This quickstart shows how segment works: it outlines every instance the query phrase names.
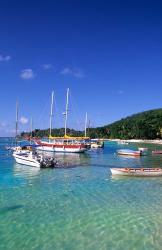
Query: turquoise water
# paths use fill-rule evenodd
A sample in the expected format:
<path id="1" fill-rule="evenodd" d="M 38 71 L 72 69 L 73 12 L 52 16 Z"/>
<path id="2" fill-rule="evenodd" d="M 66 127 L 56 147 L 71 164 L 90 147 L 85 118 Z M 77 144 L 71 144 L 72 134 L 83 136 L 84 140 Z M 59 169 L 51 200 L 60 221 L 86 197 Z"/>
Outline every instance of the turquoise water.
<path id="1" fill-rule="evenodd" d="M 25 250 L 33 249 L 42 250 L 54 249 L 79 250 L 83 249 L 104 250 L 125 250 L 162 249 L 162 178 L 112 178 L 109 168 L 113 166 L 162 167 L 162 156 L 152 156 L 151 154 L 138 158 L 129 158 L 117 156 L 115 153 L 118 148 L 136 148 L 136 145 L 130 146 L 120 146 L 115 143 L 108 142 L 103 150 L 94 150 L 85 154 L 76 154 L 64 155 L 58 154 L 57 158 L 62 162 L 64 167 L 55 169 L 47 169 L 41 170 L 16 164 L 12 158 L 4 149 L 4 144 L 7 144 L 7 140 L 1 139 L 0 142 L 0 249 Z M 155 149 L 155 145 L 149 146 L 150 150 Z"/>

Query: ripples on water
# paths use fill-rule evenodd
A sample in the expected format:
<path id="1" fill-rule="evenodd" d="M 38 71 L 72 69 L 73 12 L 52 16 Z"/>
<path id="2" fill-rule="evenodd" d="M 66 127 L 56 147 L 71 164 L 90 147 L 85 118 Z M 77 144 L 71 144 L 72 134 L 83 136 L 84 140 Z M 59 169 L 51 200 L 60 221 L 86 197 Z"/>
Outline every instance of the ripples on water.
<path id="1" fill-rule="evenodd" d="M 12 158 L 4 148 L 5 141 L 0 140 L 0 222 L 0 249 L 42 249 L 46 250 L 51 249 L 68 249 L 73 250 L 87 249 L 130 250 L 135 249 L 139 250 L 144 249 L 150 250 L 155 249 L 161 250 L 162 242 L 162 178 L 115 178 L 111 176 L 109 168 L 112 166 L 141 167 L 157 167 L 162 166 L 162 156 L 152 156 L 151 154 L 143 157 L 129 158 L 117 156 L 115 153 L 118 148 L 123 148 L 115 143 L 106 143 L 104 150 L 91 151 L 85 154 L 72 154 L 68 155 L 56 154 L 57 159 L 62 163 L 63 167 L 55 169 L 45 169 L 41 170 L 34 168 L 16 164 Z M 151 151 L 156 146 L 149 146 Z M 129 147 L 136 148 L 136 144 Z"/>

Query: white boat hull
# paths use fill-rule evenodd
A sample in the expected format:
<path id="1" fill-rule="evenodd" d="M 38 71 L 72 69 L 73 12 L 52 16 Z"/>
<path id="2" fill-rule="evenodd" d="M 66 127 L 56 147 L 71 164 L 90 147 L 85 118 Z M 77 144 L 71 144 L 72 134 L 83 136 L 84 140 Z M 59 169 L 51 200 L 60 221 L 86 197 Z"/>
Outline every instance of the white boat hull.
<path id="1" fill-rule="evenodd" d="M 128 142 L 124 142 L 118 141 L 118 144 L 121 145 L 128 145 L 129 143 Z"/>
<path id="2" fill-rule="evenodd" d="M 40 168 L 40 163 L 33 159 L 31 159 L 28 157 L 22 156 L 24 155 L 13 154 L 13 156 L 16 162 L 20 164 L 29 166 L 34 167 Z"/>
<path id="3" fill-rule="evenodd" d="M 141 156 L 141 151 L 125 150 L 117 150 L 117 154 L 120 155 L 134 156 Z"/>
<path id="4" fill-rule="evenodd" d="M 38 145 L 37 150 L 51 152 L 55 152 L 70 153 L 81 153 L 86 151 L 88 149 L 86 148 L 79 148 L 81 147 L 75 148 L 70 148 L 60 147 L 56 148 L 58 147 L 46 146 L 39 146 Z"/>
<path id="5" fill-rule="evenodd" d="M 95 143 L 91 144 L 91 148 L 95 148 L 95 149 L 99 148 L 103 148 L 103 145 L 97 144 L 93 144 Z"/>
<path id="6" fill-rule="evenodd" d="M 110 172 L 111 170 L 112 175 L 124 176 L 128 176 L 145 177 L 151 177 L 162 176 L 162 169 L 146 168 L 140 168 L 142 169 L 138 168 L 110 168 Z"/>

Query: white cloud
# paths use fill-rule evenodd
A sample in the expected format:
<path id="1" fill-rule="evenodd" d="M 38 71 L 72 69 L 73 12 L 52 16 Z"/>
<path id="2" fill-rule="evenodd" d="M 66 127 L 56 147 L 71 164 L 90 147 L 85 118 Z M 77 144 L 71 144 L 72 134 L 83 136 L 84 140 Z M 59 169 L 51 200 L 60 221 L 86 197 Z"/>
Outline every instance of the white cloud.
<path id="1" fill-rule="evenodd" d="M 85 77 L 85 75 L 83 71 L 84 70 L 82 70 L 79 68 L 71 68 L 67 67 L 63 69 L 60 73 L 60 74 L 65 75 L 71 75 L 77 78 L 81 78 Z"/>
<path id="2" fill-rule="evenodd" d="M 72 70 L 69 68 L 64 68 L 60 73 L 64 75 L 68 74 L 72 74 Z"/>
<path id="3" fill-rule="evenodd" d="M 33 71 L 32 69 L 25 69 L 21 71 L 20 77 L 25 80 L 29 80 L 34 78 L 36 75 Z"/>
<path id="4" fill-rule="evenodd" d="M 53 69 L 53 65 L 51 64 L 43 64 L 41 67 L 45 70 Z"/>
<path id="5" fill-rule="evenodd" d="M 28 118 L 27 118 L 23 116 L 22 116 L 19 121 L 20 121 L 21 125 L 22 123 L 23 125 L 28 123 Z"/>
<path id="6" fill-rule="evenodd" d="M 4 122 L 0 122 L 0 128 L 4 128 L 8 127 L 8 123 L 7 123 L 3 121 Z"/>
<path id="7" fill-rule="evenodd" d="M 118 92 L 118 95 L 120 95 L 124 94 L 124 91 L 122 90 L 118 90 L 117 94 Z"/>
<path id="8" fill-rule="evenodd" d="M 8 56 L 2 56 L 4 55 L 0 54 L 0 62 L 9 62 L 7 61 L 11 60 L 11 56 L 7 55 Z"/>
<path id="9" fill-rule="evenodd" d="M 1 123 L 0 121 L 0 136 L 4 136 L 2 137 L 7 136 L 13 136 L 15 133 L 15 128 L 13 134 L 10 127 L 10 126 L 6 121 L 2 121 Z"/>

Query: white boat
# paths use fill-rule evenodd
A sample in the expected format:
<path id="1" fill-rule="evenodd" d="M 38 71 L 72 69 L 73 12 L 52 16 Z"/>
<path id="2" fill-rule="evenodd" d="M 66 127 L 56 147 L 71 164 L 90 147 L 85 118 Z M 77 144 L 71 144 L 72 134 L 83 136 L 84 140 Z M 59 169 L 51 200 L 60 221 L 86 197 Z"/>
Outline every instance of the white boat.
<path id="1" fill-rule="evenodd" d="M 117 144 L 124 145 L 128 145 L 129 143 L 129 142 L 121 140 L 117 142 L 119 143 Z"/>
<path id="2" fill-rule="evenodd" d="M 49 138 L 45 141 L 46 140 L 35 140 L 35 144 L 38 146 L 37 149 L 43 151 L 57 152 L 70 153 L 80 153 L 84 152 L 89 149 L 89 143 L 88 145 L 89 139 L 89 137 L 72 137 L 67 135 L 67 125 L 68 107 L 69 93 L 69 89 L 67 89 L 66 104 L 66 110 L 64 114 L 65 116 L 65 132 L 63 137 L 52 137 L 51 135 L 52 127 L 53 107 L 53 100 L 54 92 L 52 92 L 51 108 L 50 119 L 50 134 Z M 86 123 L 87 121 L 87 113 L 86 115 Z M 85 136 L 86 134 L 86 129 L 85 131 Z"/>
<path id="3" fill-rule="evenodd" d="M 122 155 L 138 156 L 142 155 L 141 154 L 141 151 L 138 150 L 138 151 L 133 150 L 129 149 L 120 149 L 122 150 L 117 150 L 117 154 Z"/>
<path id="4" fill-rule="evenodd" d="M 29 166 L 34 167 L 40 168 L 55 167 L 56 163 L 55 159 L 53 157 L 49 158 L 41 156 L 35 154 L 31 151 L 32 152 L 22 155 L 23 154 L 13 153 L 13 156 L 16 162 L 20 164 Z"/>
<path id="5" fill-rule="evenodd" d="M 98 148 L 103 148 L 104 146 L 104 141 L 102 140 L 96 139 L 92 139 L 91 142 L 91 148 L 97 149 Z"/>
<path id="6" fill-rule="evenodd" d="M 152 154 L 162 154 L 162 150 L 154 150 L 153 149 Z"/>
<path id="7" fill-rule="evenodd" d="M 123 176 L 127 176 L 144 177 L 151 177 L 162 176 L 162 169 L 160 168 L 110 168 L 110 170 L 113 176 L 114 175 Z"/>

